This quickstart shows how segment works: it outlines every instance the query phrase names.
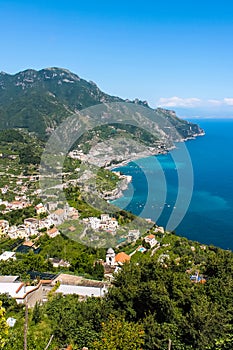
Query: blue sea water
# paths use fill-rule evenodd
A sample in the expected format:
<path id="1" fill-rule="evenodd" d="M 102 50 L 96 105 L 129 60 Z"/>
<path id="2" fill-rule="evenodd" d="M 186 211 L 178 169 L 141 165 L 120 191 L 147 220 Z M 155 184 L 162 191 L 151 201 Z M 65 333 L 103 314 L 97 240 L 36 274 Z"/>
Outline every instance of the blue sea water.
<path id="1" fill-rule="evenodd" d="M 166 227 L 172 216 L 183 220 L 174 228 L 176 233 L 193 240 L 208 244 L 212 244 L 227 249 L 233 250 L 233 128 L 233 120 L 216 119 L 198 120 L 199 125 L 205 130 L 205 136 L 198 137 L 194 140 L 186 141 L 185 145 L 190 156 L 194 178 L 194 184 L 193 191 L 190 187 L 191 181 L 190 165 L 187 156 L 179 158 L 181 144 L 177 143 L 177 149 L 172 150 L 169 154 L 149 157 L 130 163 L 114 170 L 119 170 L 124 174 L 132 176 L 132 182 L 122 197 L 112 202 L 119 207 L 126 209 L 142 217 L 152 218 L 158 224 Z M 179 174 L 187 179 L 181 183 L 179 178 Z M 190 193 L 192 195 L 190 205 L 187 206 Z M 177 199 L 180 194 L 180 198 L 177 206 Z"/>

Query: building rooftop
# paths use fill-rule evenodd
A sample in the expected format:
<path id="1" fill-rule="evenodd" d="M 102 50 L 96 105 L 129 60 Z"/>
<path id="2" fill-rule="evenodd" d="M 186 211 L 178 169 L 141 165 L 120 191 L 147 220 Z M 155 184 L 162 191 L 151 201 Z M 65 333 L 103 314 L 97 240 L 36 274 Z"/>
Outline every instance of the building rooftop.
<path id="1" fill-rule="evenodd" d="M 7 275 L 3 276 L 0 276 L 0 283 L 12 283 L 16 281 L 19 277 L 20 276 L 14 276 Z"/>
<path id="2" fill-rule="evenodd" d="M 59 215 L 57 216 L 63 215 L 65 211 L 63 210 L 65 209 L 58 209 L 51 214 Z"/>
<path id="3" fill-rule="evenodd" d="M 90 287 L 97 287 L 99 288 L 104 286 L 104 283 L 100 281 L 91 280 L 83 278 L 82 276 L 78 276 L 67 274 L 61 273 L 53 280 L 52 284 L 54 285 L 58 282 L 59 282 L 64 285 L 72 285 Z"/>
<path id="4" fill-rule="evenodd" d="M 48 230 L 48 234 L 52 234 L 57 232 L 59 230 L 55 227 L 51 228 L 53 229 Z"/>
<path id="5" fill-rule="evenodd" d="M 155 238 L 156 237 L 152 234 L 151 234 L 147 236 L 146 237 L 146 238 L 151 239 Z"/>
<path id="6" fill-rule="evenodd" d="M 6 251 L 0 255 L 0 261 L 6 261 L 15 257 L 15 252 Z"/>
<path id="7" fill-rule="evenodd" d="M 56 293 L 61 293 L 65 295 L 68 294 L 76 294 L 85 297 L 93 297 L 91 296 L 97 297 L 101 297 L 105 295 L 104 291 L 107 292 L 107 289 L 104 288 L 94 287 L 79 286 L 73 285 L 64 285 L 62 283 L 56 291 Z"/>
<path id="8" fill-rule="evenodd" d="M 115 256 L 115 261 L 119 263 L 124 263 L 130 261 L 130 256 L 123 252 L 119 253 Z"/>
<path id="9" fill-rule="evenodd" d="M 25 286 L 24 283 L 18 282 L 2 282 L 4 283 L 0 283 L 0 294 L 5 294 L 5 293 L 9 294 L 12 298 L 20 299 L 24 299 L 26 295 L 36 289 L 37 289 L 38 286 Z"/>

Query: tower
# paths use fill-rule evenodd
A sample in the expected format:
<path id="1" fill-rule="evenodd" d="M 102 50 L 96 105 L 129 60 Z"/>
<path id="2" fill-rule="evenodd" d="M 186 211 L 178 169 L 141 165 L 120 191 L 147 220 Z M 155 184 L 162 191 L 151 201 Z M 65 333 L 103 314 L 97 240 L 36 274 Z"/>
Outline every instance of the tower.
<path id="1" fill-rule="evenodd" d="M 111 248 L 110 247 L 107 251 L 106 258 L 106 264 L 110 266 L 114 266 L 115 264 L 115 253 L 113 249 Z"/>

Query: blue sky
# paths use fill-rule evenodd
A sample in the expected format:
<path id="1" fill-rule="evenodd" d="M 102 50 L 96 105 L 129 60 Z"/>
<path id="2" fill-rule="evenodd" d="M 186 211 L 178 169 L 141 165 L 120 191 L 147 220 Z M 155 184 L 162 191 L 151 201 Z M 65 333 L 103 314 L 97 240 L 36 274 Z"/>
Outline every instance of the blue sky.
<path id="1" fill-rule="evenodd" d="M 39 69 L 52 66 L 63 67 L 69 69 L 85 79 L 95 81 L 102 90 L 111 94 L 133 99 L 137 97 L 148 101 L 152 107 L 161 106 L 176 110 L 180 116 L 214 116 L 233 117 L 233 4 L 229 1 L 155 1 L 101 1 L 57 0 L 25 1 L 0 0 L 0 43 L 1 47 L 0 70 L 11 74 L 29 68 Z"/>

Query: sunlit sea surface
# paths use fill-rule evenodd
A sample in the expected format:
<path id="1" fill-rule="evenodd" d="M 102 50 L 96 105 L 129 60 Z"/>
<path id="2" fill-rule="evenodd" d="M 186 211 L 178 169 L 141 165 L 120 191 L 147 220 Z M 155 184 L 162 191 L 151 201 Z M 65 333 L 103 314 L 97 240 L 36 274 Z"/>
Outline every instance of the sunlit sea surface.
<path id="1" fill-rule="evenodd" d="M 206 135 L 186 142 L 186 146 L 191 158 L 194 176 L 194 185 L 192 197 L 189 207 L 180 224 L 175 229 L 175 233 L 203 243 L 212 244 L 224 248 L 233 250 L 233 119 L 203 120 L 200 119 L 196 121 L 205 131 Z M 132 176 L 132 181 L 128 188 L 124 193 L 124 196 L 112 202 L 119 207 L 130 211 L 140 216 L 154 220 L 159 224 L 166 227 L 169 218 L 176 209 L 175 204 L 178 191 L 178 177 L 179 167 L 186 167 L 185 162 L 177 164 L 174 160 L 175 152 L 179 152 L 179 144 L 177 144 L 178 149 L 172 150 L 170 154 L 157 156 L 155 161 L 154 157 L 150 157 L 138 160 L 137 162 L 132 162 L 122 167 L 114 169 L 120 171 L 124 174 Z M 161 167 L 166 183 L 166 196 L 164 199 L 164 191 L 160 191 L 164 186 L 164 182 L 160 184 L 161 178 Z M 160 170 L 157 168 L 159 163 Z M 148 187 L 150 192 L 148 195 Z"/>

